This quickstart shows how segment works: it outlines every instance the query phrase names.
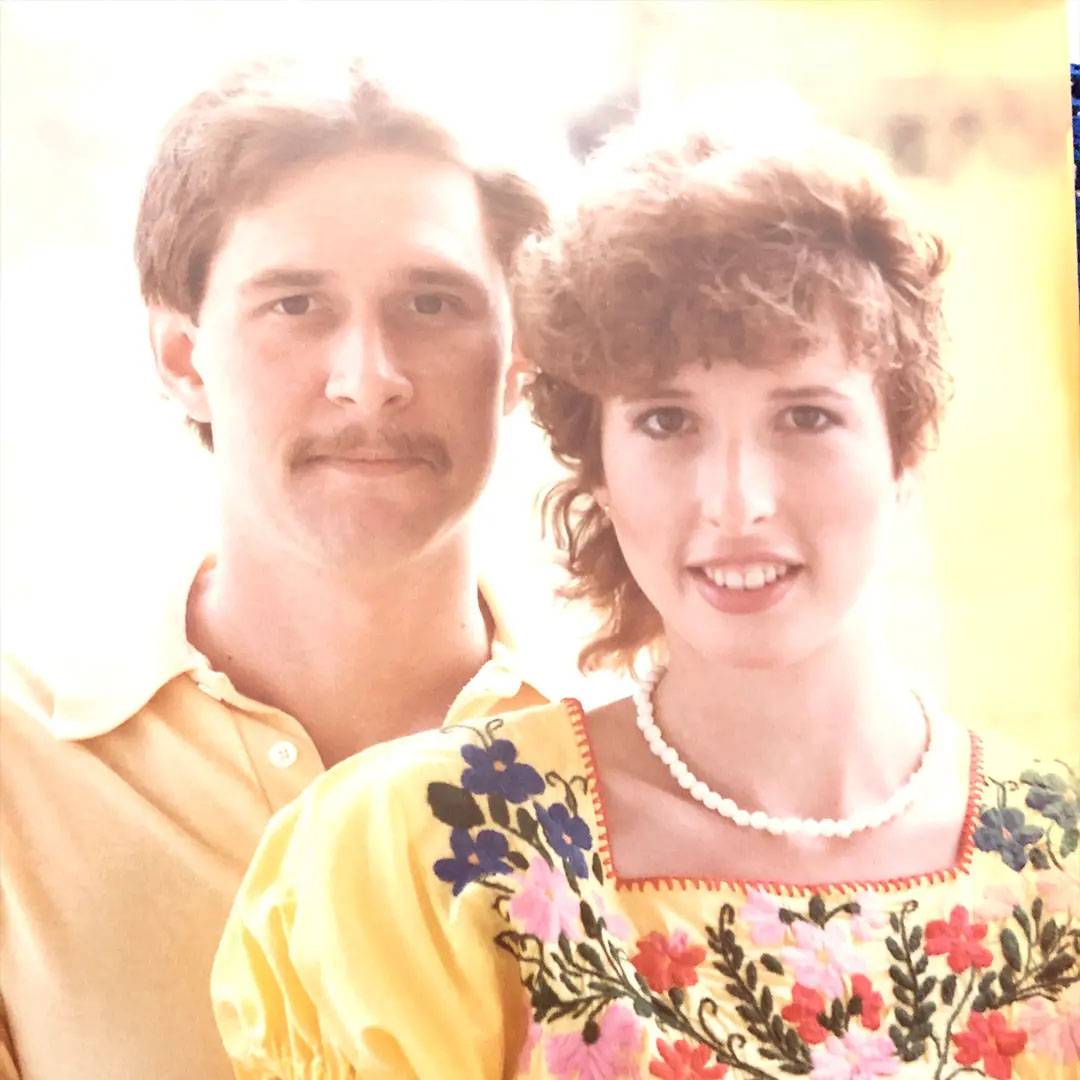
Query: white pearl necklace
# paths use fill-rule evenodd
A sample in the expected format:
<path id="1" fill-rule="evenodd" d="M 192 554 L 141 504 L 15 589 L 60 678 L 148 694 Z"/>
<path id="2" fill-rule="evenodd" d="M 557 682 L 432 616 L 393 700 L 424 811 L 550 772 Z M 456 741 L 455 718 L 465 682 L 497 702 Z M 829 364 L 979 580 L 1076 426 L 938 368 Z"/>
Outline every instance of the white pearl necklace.
<path id="1" fill-rule="evenodd" d="M 778 818 L 759 810 L 751 812 L 738 806 L 732 799 L 721 796 L 693 774 L 674 749 L 665 740 L 654 718 L 653 692 L 666 670 L 661 667 L 653 670 L 636 689 L 633 696 L 637 715 L 637 726 L 644 736 L 649 749 L 668 769 L 676 782 L 696 800 L 741 827 L 748 827 L 775 835 L 848 838 L 858 832 L 878 827 L 898 816 L 912 804 L 927 773 L 935 744 L 930 716 L 920 698 L 916 697 L 927 723 L 928 739 L 923 756 L 908 780 L 884 802 L 845 819 L 807 819 L 792 817 Z"/>

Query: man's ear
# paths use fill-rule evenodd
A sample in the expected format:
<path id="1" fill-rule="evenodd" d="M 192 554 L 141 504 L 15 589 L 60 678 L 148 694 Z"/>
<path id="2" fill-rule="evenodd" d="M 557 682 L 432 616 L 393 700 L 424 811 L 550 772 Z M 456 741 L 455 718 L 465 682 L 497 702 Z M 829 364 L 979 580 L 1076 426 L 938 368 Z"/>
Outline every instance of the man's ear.
<path id="1" fill-rule="evenodd" d="M 203 380 L 193 363 L 196 328 L 187 316 L 167 308 L 153 307 L 149 313 L 149 332 L 159 378 L 170 396 L 180 404 L 192 420 L 208 424 L 211 418 Z"/>
<path id="2" fill-rule="evenodd" d="M 505 376 L 503 413 L 508 416 L 520 402 L 525 382 L 534 371 L 533 367 L 520 351 L 516 340 L 512 343 L 511 356 L 511 362 Z"/>

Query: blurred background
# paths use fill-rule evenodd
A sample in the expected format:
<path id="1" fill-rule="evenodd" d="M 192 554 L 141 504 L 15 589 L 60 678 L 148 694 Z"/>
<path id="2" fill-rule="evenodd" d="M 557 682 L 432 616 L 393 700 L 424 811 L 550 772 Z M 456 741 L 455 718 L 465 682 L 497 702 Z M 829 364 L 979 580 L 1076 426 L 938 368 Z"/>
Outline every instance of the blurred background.
<path id="1" fill-rule="evenodd" d="M 50 659 L 75 646 L 95 615 L 127 590 L 159 587 L 161 567 L 210 542 L 214 496 L 210 464 L 176 412 L 158 393 L 130 251 L 139 190 L 161 127 L 174 109 L 232 64 L 266 51 L 347 49 L 370 57 L 397 81 L 456 110 L 557 191 L 572 176 L 573 160 L 613 121 L 638 107 L 678 102 L 704 89 L 721 88 L 750 116 L 760 95 L 791 87 L 827 121 L 882 148 L 954 253 L 947 288 L 955 398 L 896 547 L 891 634 L 917 679 L 967 725 L 1004 731 L 1072 759 L 1080 749 L 1080 358 L 1068 82 L 1069 52 L 1080 52 L 1077 5 L 1059 0 L 651 0 L 471 2 L 124 2 L 8 0 L 0 9 L 0 597 L 4 648 Z M 521 644 L 559 691 L 597 701 L 614 690 L 610 679 L 578 684 L 566 676 L 589 620 L 552 602 L 559 575 L 537 534 L 535 495 L 556 477 L 541 439 L 521 411 L 511 418 L 478 529 L 485 569 Z"/>

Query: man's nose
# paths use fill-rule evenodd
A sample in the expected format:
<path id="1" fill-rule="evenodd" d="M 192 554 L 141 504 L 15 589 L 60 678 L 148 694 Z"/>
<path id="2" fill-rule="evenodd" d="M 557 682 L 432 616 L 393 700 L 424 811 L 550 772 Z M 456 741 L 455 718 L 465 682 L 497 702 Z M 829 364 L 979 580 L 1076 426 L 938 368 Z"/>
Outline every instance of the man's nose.
<path id="1" fill-rule="evenodd" d="M 775 465 L 764 449 L 741 437 L 727 440 L 705 459 L 700 470 L 699 484 L 703 515 L 726 535 L 734 537 L 746 534 L 757 524 L 773 516 L 776 510 L 776 486 Z"/>
<path id="2" fill-rule="evenodd" d="M 412 381 L 402 368 L 384 331 L 376 322 L 351 326 L 334 342 L 324 393 L 333 404 L 358 407 L 374 416 L 386 409 L 402 408 L 412 400 L 414 391 Z"/>

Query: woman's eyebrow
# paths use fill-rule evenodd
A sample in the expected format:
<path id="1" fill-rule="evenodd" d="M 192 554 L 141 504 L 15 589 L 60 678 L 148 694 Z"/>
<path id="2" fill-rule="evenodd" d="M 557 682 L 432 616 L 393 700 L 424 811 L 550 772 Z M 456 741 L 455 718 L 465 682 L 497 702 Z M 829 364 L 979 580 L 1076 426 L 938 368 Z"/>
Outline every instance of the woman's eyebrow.
<path id="1" fill-rule="evenodd" d="M 808 384 L 799 386 L 778 388 L 770 392 L 769 397 L 774 400 L 789 400 L 805 398 L 830 398 L 840 401 L 849 402 L 850 398 L 845 394 L 829 386 L 817 384 Z"/>

